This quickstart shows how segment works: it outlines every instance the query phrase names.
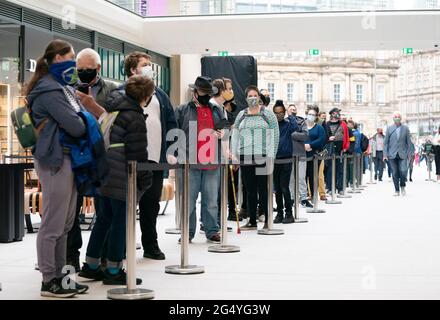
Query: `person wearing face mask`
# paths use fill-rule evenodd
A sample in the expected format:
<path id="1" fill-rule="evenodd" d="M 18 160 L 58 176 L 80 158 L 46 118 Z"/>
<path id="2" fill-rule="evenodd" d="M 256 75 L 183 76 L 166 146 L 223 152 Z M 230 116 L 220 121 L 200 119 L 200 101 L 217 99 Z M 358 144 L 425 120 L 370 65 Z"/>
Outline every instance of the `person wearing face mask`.
<path id="1" fill-rule="evenodd" d="M 292 209 L 292 200 L 289 187 L 292 166 L 290 162 L 286 164 L 275 164 L 273 176 L 274 178 L 274 187 L 276 195 L 277 213 L 274 223 L 279 224 L 277 223 L 289 224 L 294 222 L 294 219 Z M 293 154 L 292 135 L 295 132 L 299 129 L 298 125 L 295 121 L 291 121 L 285 118 L 286 110 L 282 100 L 277 100 L 273 109 L 278 121 L 280 135 L 278 149 L 276 159 L 291 159 Z"/>
<path id="2" fill-rule="evenodd" d="M 307 158 L 314 157 L 317 153 L 321 151 L 325 144 L 326 140 L 326 135 L 323 127 L 316 123 L 317 121 L 317 110 L 314 108 L 310 108 L 307 113 L 306 120 L 307 127 L 309 136 L 307 141 L 305 141 L 305 149 L 307 153 Z M 306 182 L 308 182 L 309 187 L 312 197 L 314 192 L 314 172 L 313 161 L 308 161 L 306 171 Z M 318 165 L 320 166 L 322 161 L 320 159 Z"/>
<path id="3" fill-rule="evenodd" d="M 80 138 L 85 135 L 87 131 L 85 123 L 77 113 L 83 110 L 81 104 L 72 105 L 63 90 L 75 91 L 70 86 L 76 84 L 75 69 L 75 53 L 71 44 L 62 40 L 54 40 L 47 47 L 43 56 L 38 59 L 35 73 L 26 88 L 26 95 L 28 106 L 32 111 L 31 115 L 34 126 L 42 128 L 33 151 L 35 168 L 43 190 L 43 204 L 42 220 L 37 239 L 37 247 L 38 265 L 43 278 L 41 290 L 41 295 L 46 297 L 67 298 L 86 291 L 88 287 L 74 283 L 74 289 L 62 287 L 63 269 L 66 264 L 66 254 L 67 236 L 74 222 L 77 196 L 77 191 L 72 170 L 70 150 L 65 148 L 60 141 L 60 134 L 62 130 L 73 138 Z"/>
<path id="4" fill-rule="evenodd" d="M 118 112 L 110 132 L 110 146 L 107 152 L 110 165 L 110 173 L 106 184 L 100 188 L 99 207 L 100 211 L 98 215 L 88 243 L 85 262 L 78 276 L 97 281 L 102 281 L 104 285 L 126 285 L 127 279 L 126 272 L 122 269 L 126 246 L 126 201 L 127 161 L 147 162 L 148 158 L 147 130 L 143 108 L 153 95 L 154 89 L 154 81 L 145 77 L 137 75 L 129 78 L 126 84 L 124 96 L 106 103 L 106 109 L 110 112 Z M 137 172 L 137 199 L 141 198 L 144 192 L 151 187 L 153 178 L 151 171 Z M 104 272 L 100 265 L 104 246 L 106 246 L 106 252 L 107 262 Z M 141 284 L 141 279 L 137 279 L 136 284 Z"/>
<path id="5" fill-rule="evenodd" d="M 210 103 L 211 97 L 217 95 L 219 89 L 212 85 L 212 80 L 208 77 L 198 76 L 194 84 L 189 85 L 192 91 L 192 100 L 189 102 L 180 106 L 176 110 L 176 117 L 178 126 L 185 134 L 186 145 L 182 145 L 180 150 L 185 150 L 183 155 L 179 154 L 179 158 L 184 157 L 186 161 L 205 164 L 218 163 L 220 155 L 217 142 L 221 137 L 221 130 L 227 126 L 227 121 L 224 112 L 223 107 Z M 199 193 L 201 193 L 201 218 L 205 231 L 205 235 L 209 243 L 221 243 L 221 238 L 219 232 L 219 226 L 217 217 L 218 213 L 218 192 L 220 181 L 220 173 L 219 166 L 215 166 L 201 169 L 191 169 L 189 174 L 190 180 L 189 200 L 190 210 L 190 223 L 189 232 L 190 242 L 194 238 L 196 230 L 196 204 Z M 189 135 L 194 132 L 189 128 L 194 126 L 195 123 L 197 130 L 197 137 Z"/>
<path id="6" fill-rule="evenodd" d="M 438 130 L 433 139 L 434 152 L 435 156 L 436 173 L 437 177 L 437 182 L 440 183 L 440 128 L 439 126 Z"/>
<path id="7" fill-rule="evenodd" d="M 263 101 L 263 105 L 266 107 L 268 107 L 269 106 L 271 101 L 270 92 L 266 89 L 261 89 L 259 94 L 263 96 L 261 100 Z"/>
<path id="8" fill-rule="evenodd" d="M 393 179 L 395 190 L 395 196 L 406 196 L 406 183 L 408 167 L 408 162 L 411 157 L 411 142 L 410 131 L 407 126 L 402 124 L 402 115 L 398 112 L 394 112 L 393 119 L 394 124 L 388 127 L 384 143 L 384 159 L 389 161 L 389 163 L 392 169 Z"/>
<path id="9" fill-rule="evenodd" d="M 83 90 L 83 93 L 91 95 L 99 105 L 103 106 L 111 91 L 115 90 L 117 87 L 113 82 L 105 81 L 100 77 L 101 65 L 101 59 L 98 53 L 94 50 L 90 48 L 86 48 L 78 53 L 76 59 L 76 64 L 78 75 L 78 82 L 75 86 L 77 90 Z M 67 265 L 71 265 L 75 267 L 76 271 L 80 271 L 80 250 L 82 246 L 82 239 L 80 223 L 80 213 L 83 202 L 83 196 L 78 196 L 77 201 L 76 212 L 74 224 L 68 235 L 66 257 L 67 261 Z M 100 211 L 97 207 L 99 202 L 98 197 L 95 197 L 94 202 L 96 212 Z"/>
<path id="10" fill-rule="evenodd" d="M 144 112 L 148 138 L 148 161 L 151 163 L 176 163 L 176 159 L 172 154 L 168 154 L 167 151 L 172 142 L 166 139 L 167 133 L 171 130 L 177 128 L 177 123 L 175 117 L 174 109 L 167 94 L 160 88 L 155 86 L 153 96 L 142 106 Z M 153 171 L 153 182 L 151 187 L 139 200 L 139 206 L 140 224 L 142 236 L 142 245 L 144 252 L 143 257 L 156 260 L 165 260 L 165 255 L 161 250 L 158 243 L 157 229 L 156 227 L 158 214 L 160 210 L 160 202 L 163 185 L 163 180 L 167 172 L 161 171 Z M 152 68 L 152 57 L 144 52 L 135 51 L 131 53 L 125 58 L 124 67 L 125 74 L 130 78 L 134 76 L 143 76 L 153 81 L 155 77 L 155 73 Z M 108 104 L 124 97 L 126 84 L 125 82 L 118 89 L 113 91 L 107 101 Z"/>
<path id="11" fill-rule="evenodd" d="M 319 187 L 318 187 L 320 198 L 321 201 L 325 201 L 327 200 L 326 193 L 326 187 L 325 180 L 326 172 L 327 168 L 325 164 L 325 161 L 321 161 L 321 163 L 319 169 Z M 326 120 L 327 120 L 326 116 L 326 112 L 322 111 L 318 113 L 318 125 L 320 125 L 323 127 L 325 134 L 325 141 L 328 141 L 327 131 Z"/>
<path id="12" fill-rule="evenodd" d="M 295 104 L 290 104 L 287 109 L 287 116 L 289 117 L 291 116 L 296 117 L 297 115 L 297 108 Z"/>
<path id="13" fill-rule="evenodd" d="M 232 134 L 231 145 L 232 153 L 235 158 L 244 161 L 260 161 L 269 159 L 275 159 L 277 152 L 279 140 L 279 130 L 277 118 L 273 112 L 264 107 L 263 103 L 260 98 L 260 94 L 257 86 L 249 86 L 246 90 L 245 95 L 247 100 L 248 108 L 241 111 L 237 116 Z M 248 165 L 241 167 L 243 175 L 243 182 L 247 192 L 246 199 L 249 218 L 248 223 L 240 228 L 244 231 L 253 230 L 257 230 L 257 208 L 258 198 L 260 199 L 264 211 L 266 224 L 267 224 L 268 201 L 267 186 L 267 175 L 261 172 L 266 164 L 261 165 Z"/>
<path id="14" fill-rule="evenodd" d="M 372 154 L 374 165 L 374 172 L 375 170 L 374 179 L 376 180 L 383 181 L 384 161 L 383 161 L 384 139 L 385 139 L 382 128 L 378 128 L 376 133 L 372 138 Z"/>
<path id="15" fill-rule="evenodd" d="M 329 155 L 334 155 L 339 156 L 348 151 L 350 147 L 349 133 L 346 123 L 341 120 L 341 110 L 337 108 L 334 108 L 329 111 L 330 116 L 330 120 L 327 124 L 327 132 L 329 147 Z M 336 188 L 340 195 L 343 191 L 343 169 L 342 160 L 336 160 Z M 327 187 L 331 186 L 332 176 L 332 168 L 331 163 L 328 168 L 327 182 L 326 180 Z"/>

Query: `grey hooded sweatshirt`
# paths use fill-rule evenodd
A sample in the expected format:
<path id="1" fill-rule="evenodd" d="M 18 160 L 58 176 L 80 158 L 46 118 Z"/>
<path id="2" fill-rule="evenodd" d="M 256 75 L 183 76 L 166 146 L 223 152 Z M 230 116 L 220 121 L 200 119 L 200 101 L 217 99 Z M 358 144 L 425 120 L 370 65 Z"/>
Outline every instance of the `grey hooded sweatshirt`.
<path id="1" fill-rule="evenodd" d="M 41 165 L 52 168 L 57 168 L 62 166 L 63 162 L 63 147 L 60 142 L 59 132 L 60 128 L 64 129 L 71 137 L 76 138 L 83 136 L 86 132 L 86 127 L 83 121 L 68 101 L 63 91 L 63 87 L 50 75 L 46 75 L 37 82 L 27 98 L 29 107 L 31 108 L 31 115 L 36 127 L 40 125 L 44 119 L 48 118 L 49 120 L 41 131 L 33 151 L 34 158 L 38 160 Z"/>

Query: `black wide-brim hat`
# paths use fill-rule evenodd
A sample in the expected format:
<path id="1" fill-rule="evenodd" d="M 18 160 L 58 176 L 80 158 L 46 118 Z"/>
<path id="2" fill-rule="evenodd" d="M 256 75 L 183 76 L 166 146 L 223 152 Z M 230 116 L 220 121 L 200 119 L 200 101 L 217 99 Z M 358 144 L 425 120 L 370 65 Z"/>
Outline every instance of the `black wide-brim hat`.
<path id="1" fill-rule="evenodd" d="M 208 77 L 198 76 L 194 84 L 190 84 L 189 87 L 193 89 L 196 89 L 206 94 L 212 95 L 216 95 L 218 92 L 218 88 L 212 85 L 212 79 Z"/>

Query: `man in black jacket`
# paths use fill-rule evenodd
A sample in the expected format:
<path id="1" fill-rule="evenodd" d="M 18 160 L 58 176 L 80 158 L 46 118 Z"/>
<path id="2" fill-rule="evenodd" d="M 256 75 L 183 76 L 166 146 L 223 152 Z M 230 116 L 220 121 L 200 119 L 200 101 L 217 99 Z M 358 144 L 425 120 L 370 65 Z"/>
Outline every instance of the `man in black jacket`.
<path id="1" fill-rule="evenodd" d="M 76 59 L 79 81 L 77 85 L 77 89 L 82 90 L 83 93 L 90 94 L 100 106 L 104 106 L 105 101 L 109 95 L 117 86 L 112 82 L 103 80 L 100 75 L 101 67 L 101 60 L 99 54 L 93 49 L 88 48 L 79 52 Z M 83 245 L 80 225 L 81 221 L 80 216 L 83 200 L 83 196 L 78 196 L 77 203 L 76 214 L 73 227 L 68 234 L 66 257 L 67 265 L 74 266 L 77 272 L 80 268 L 80 250 Z M 97 211 L 98 202 L 95 198 L 95 210 Z"/>
<path id="2" fill-rule="evenodd" d="M 176 128 L 177 126 L 173 107 L 167 94 L 160 88 L 156 86 L 154 95 L 144 108 L 144 113 L 146 116 L 146 122 L 148 138 L 148 161 L 151 163 L 167 163 L 167 152 L 170 142 L 167 142 L 166 136 L 169 131 Z M 156 227 L 158 214 L 160 210 L 160 200 L 162 192 L 164 175 L 164 171 L 153 171 L 153 183 L 151 187 L 142 197 L 139 202 L 140 216 L 140 225 L 142 233 L 142 244 L 144 251 L 143 257 L 158 260 L 165 260 L 165 255 L 160 249 L 158 243 L 158 239 Z M 154 72 L 152 68 L 151 56 L 145 53 L 139 52 L 133 52 L 125 58 L 125 73 L 130 77 L 134 75 L 142 75 L 154 80 Z"/>

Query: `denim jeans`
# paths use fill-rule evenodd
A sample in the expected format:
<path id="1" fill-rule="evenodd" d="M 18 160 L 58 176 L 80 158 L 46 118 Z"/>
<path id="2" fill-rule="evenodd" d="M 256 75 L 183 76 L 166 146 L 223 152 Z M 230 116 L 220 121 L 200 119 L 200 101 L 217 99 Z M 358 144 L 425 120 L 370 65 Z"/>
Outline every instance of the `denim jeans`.
<path id="1" fill-rule="evenodd" d="M 376 157 L 374 158 L 375 176 L 377 176 L 379 180 L 382 180 L 384 167 L 383 156 L 383 151 L 376 151 Z"/>
<path id="2" fill-rule="evenodd" d="M 89 240 L 86 257 L 86 262 L 92 264 L 99 264 L 105 242 L 107 246 L 107 266 L 111 268 L 122 267 L 122 262 L 125 257 L 126 237 L 126 202 L 105 197 L 99 197 L 99 203 L 96 221 Z"/>
<path id="3" fill-rule="evenodd" d="M 400 192 L 400 187 L 404 187 L 406 186 L 406 182 L 408 169 L 408 159 L 402 159 L 397 155 L 395 159 L 389 159 L 388 161 L 391 166 L 393 174 L 393 180 L 396 192 Z"/>
<path id="4" fill-rule="evenodd" d="M 211 237 L 219 231 L 218 216 L 218 192 L 220 181 L 220 169 L 210 170 L 189 169 L 189 210 L 190 214 L 189 221 L 190 225 L 189 227 L 190 239 L 194 238 L 197 224 L 196 209 L 196 204 L 199 193 L 201 193 L 201 220 L 205 229 L 205 233 L 207 238 Z"/>

